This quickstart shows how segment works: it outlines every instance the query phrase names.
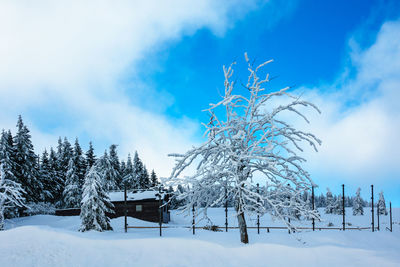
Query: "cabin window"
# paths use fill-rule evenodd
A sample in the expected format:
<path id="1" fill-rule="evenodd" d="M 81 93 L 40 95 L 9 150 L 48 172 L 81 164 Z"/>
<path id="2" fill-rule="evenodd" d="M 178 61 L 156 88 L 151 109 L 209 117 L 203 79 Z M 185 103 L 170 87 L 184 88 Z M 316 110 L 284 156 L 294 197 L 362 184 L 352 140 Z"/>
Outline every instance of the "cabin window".
<path id="1" fill-rule="evenodd" d="M 136 205 L 136 212 L 142 212 L 142 205 Z"/>

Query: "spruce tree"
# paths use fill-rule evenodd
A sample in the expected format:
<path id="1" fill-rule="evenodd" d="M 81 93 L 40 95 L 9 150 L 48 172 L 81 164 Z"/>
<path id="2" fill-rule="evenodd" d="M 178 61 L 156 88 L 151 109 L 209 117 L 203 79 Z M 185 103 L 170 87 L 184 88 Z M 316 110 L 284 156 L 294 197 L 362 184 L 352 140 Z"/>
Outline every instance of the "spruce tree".
<path id="1" fill-rule="evenodd" d="M 0 164 L 2 165 L 4 172 L 4 177 L 7 181 L 16 182 L 17 180 L 14 174 L 16 165 L 14 159 L 15 159 L 14 154 L 12 136 L 10 131 L 6 132 L 3 130 L 1 135 L 0 142 Z M 20 206 L 10 205 L 6 205 L 8 206 L 3 206 L 4 210 L 2 214 L 7 218 L 12 218 L 17 217 L 19 213 L 17 208 Z"/>
<path id="2" fill-rule="evenodd" d="M 378 206 L 378 213 L 381 215 L 387 215 L 388 213 L 386 209 L 385 199 L 384 198 L 383 191 L 381 191 L 379 195 L 379 198 L 377 206 Z"/>
<path id="3" fill-rule="evenodd" d="M 26 207 L 25 204 L 25 200 L 23 196 L 24 192 L 20 184 L 14 181 L 14 176 L 8 167 L 5 169 L 3 163 L 0 163 L 0 230 L 3 230 L 4 226 L 4 213 L 6 208 L 22 207 Z"/>
<path id="4" fill-rule="evenodd" d="M 98 160 L 97 165 L 96 163 L 99 173 L 101 174 L 103 186 L 105 190 L 109 191 L 115 188 L 116 188 L 116 181 L 118 178 L 118 174 L 116 170 L 114 168 L 106 151 L 105 151 L 104 155 Z"/>
<path id="5" fill-rule="evenodd" d="M 331 211 L 335 214 L 339 215 L 343 215 L 343 199 L 341 195 L 339 195 L 333 205 L 333 211 Z"/>
<path id="6" fill-rule="evenodd" d="M 79 143 L 78 138 L 76 138 L 73 151 L 72 158 L 73 159 L 76 170 L 76 174 L 78 177 L 80 189 L 82 187 L 84 183 L 84 178 L 86 170 L 86 162 L 84 156 L 83 158 L 83 153 Z"/>
<path id="7" fill-rule="evenodd" d="M 92 143 L 93 142 L 89 142 L 89 148 L 87 152 L 86 153 L 86 160 L 87 168 L 89 169 L 94 165 L 96 161 L 96 157 L 94 153 L 94 149 Z"/>
<path id="8" fill-rule="evenodd" d="M 115 179 L 116 186 L 112 189 L 119 189 L 123 188 L 122 183 L 122 176 L 120 164 L 117 152 L 117 145 L 113 144 L 112 144 L 109 149 L 109 157 L 113 171 L 116 174 Z"/>
<path id="9" fill-rule="evenodd" d="M 62 152 L 61 162 L 64 173 L 66 173 L 67 172 L 69 167 L 69 163 L 73 155 L 73 151 L 72 147 L 70 143 L 66 137 L 64 137 Z"/>
<path id="10" fill-rule="evenodd" d="M 143 164 L 138 155 L 137 151 L 136 150 L 133 161 L 133 166 L 134 180 L 134 184 L 135 182 L 134 188 L 138 189 L 142 189 L 145 183 L 144 178 L 145 180 L 145 173 Z"/>
<path id="11" fill-rule="evenodd" d="M 7 178 L 16 181 L 16 178 L 14 174 L 15 169 L 14 154 L 13 145 L 12 143 L 10 144 L 9 140 L 9 136 L 8 133 L 3 130 L 1 135 L 0 142 L 0 164 L 3 164 L 3 169 L 4 167 L 5 172 L 12 176 Z M 12 142 L 12 135 L 11 137 L 11 141 Z"/>
<path id="12" fill-rule="evenodd" d="M 52 186 L 53 186 L 51 173 L 48 155 L 46 148 L 43 153 L 40 161 L 39 174 L 40 180 L 43 185 L 43 190 L 41 193 L 41 201 L 48 202 L 52 202 L 53 198 L 52 191 Z"/>
<path id="13" fill-rule="evenodd" d="M 130 154 L 128 154 L 128 158 L 126 164 L 126 166 L 124 170 L 123 183 L 124 187 L 129 190 L 130 189 L 136 189 L 136 183 L 133 166 Z"/>
<path id="14" fill-rule="evenodd" d="M 353 202 L 353 215 L 362 215 L 364 214 L 363 205 L 363 201 L 360 195 L 360 193 L 361 189 L 359 187 L 356 192 L 356 195 Z"/>
<path id="15" fill-rule="evenodd" d="M 124 178 L 126 171 L 126 165 L 125 161 L 122 160 L 120 164 L 120 173 L 121 179 L 120 186 L 119 184 L 120 189 L 124 189 Z"/>
<path id="16" fill-rule="evenodd" d="M 72 149 L 71 145 L 65 136 L 64 140 L 63 142 L 60 136 L 58 140 L 57 153 L 57 170 L 59 177 L 62 181 L 62 184 L 66 185 L 66 175 L 68 170 L 69 164 L 69 162 L 72 157 L 73 150 Z"/>
<path id="17" fill-rule="evenodd" d="M 81 214 L 80 212 L 81 224 L 80 230 L 81 232 L 93 230 L 98 231 L 112 230 L 109 219 L 106 213 L 110 213 L 113 212 L 113 206 L 105 191 L 103 189 L 102 179 L 101 174 L 98 169 L 96 165 L 93 165 L 87 173 L 85 179 L 81 204 Z"/>
<path id="18" fill-rule="evenodd" d="M 326 199 L 326 204 L 325 213 L 328 214 L 332 214 L 334 210 L 334 205 L 335 203 L 331 192 L 329 188 L 327 188 Z"/>
<path id="19" fill-rule="evenodd" d="M 15 164 L 16 162 L 15 171 L 15 175 L 18 183 L 20 183 L 24 191 L 24 197 L 27 202 L 36 202 L 40 201 L 40 196 L 43 189 L 43 186 L 38 178 L 37 161 L 37 157 L 34 151 L 33 146 L 31 140 L 31 136 L 27 127 L 23 123 L 22 118 L 23 117 L 19 116 L 17 124 L 17 132 L 14 138 Z"/>
<path id="20" fill-rule="evenodd" d="M 63 168 L 62 160 L 63 156 L 63 145 L 61 137 L 59 137 L 58 140 L 56 156 L 57 159 L 56 164 L 56 170 L 60 178 L 63 182 L 65 185 L 65 177 L 66 173 L 64 169 Z"/>
<path id="21" fill-rule="evenodd" d="M 62 205 L 63 201 L 62 196 L 65 186 L 65 181 L 63 178 L 64 175 L 62 175 L 60 170 L 59 169 L 58 159 L 57 154 L 52 147 L 51 149 L 50 147 L 49 162 L 49 172 L 51 184 L 51 193 L 53 197 L 51 202 L 57 206 L 58 207 L 62 207 Z"/>
<path id="22" fill-rule="evenodd" d="M 317 201 L 316 207 L 326 207 L 326 200 L 325 196 L 321 193 L 318 199 L 318 203 Z"/>
<path id="23" fill-rule="evenodd" d="M 152 170 L 150 178 L 151 182 L 151 187 L 157 187 L 159 183 L 155 172 L 156 171 Z"/>
<path id="24" fill-rule="evenodd" d="M 77 169 L 75 165 L 74 160 L 71 158 L 69 162 L 68 169 L 66 176 L 66 183 L 65 188 L 63 194 L 63 201 L 66 208 L 78 208 L 81 200 L 82 193 L 81 188 L 79 184 L 79 178 L 77 173 Z"/>
<path id="25" fill-rule="evenodd" d="M 140 181 L 140 186 L 142 189 L 146 189 L 150 188 L 151 183 L 149 174 L 145 165 L 143 165 L 143 168 Z"/>

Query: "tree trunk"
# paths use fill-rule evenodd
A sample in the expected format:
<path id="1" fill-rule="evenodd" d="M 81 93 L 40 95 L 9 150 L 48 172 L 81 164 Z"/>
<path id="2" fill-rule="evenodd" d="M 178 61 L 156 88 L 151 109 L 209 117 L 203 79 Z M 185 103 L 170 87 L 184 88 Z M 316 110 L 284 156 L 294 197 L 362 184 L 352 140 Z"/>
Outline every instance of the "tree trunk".
<path id="1" fill-rule="evenodd" d="M 3 200 L 0 204 L 0 231 L 3 230 L 4 226 L 4 202 Z"/>
<path id="2" fill-rule="evenodd" d="M 241 210 L 239 206 L 239 202 L 238 200 L 235 206 L 237 214 L 238 224 L 240 232 L 240 236 L 241 242 L 245 244 L 249 243 L 246 223 L 245 216 L 244 212 L 242 211 Z"/>
<path id="3" fill-rule="evenodd" d="M 240 232 L 240 236 L 241 242 L 246 244 L 249 243 L 247 230 L 247 226 L 246 224 L 244 212 L 241 212 L 241 213 L 237 215 L 239 228 Z"/>

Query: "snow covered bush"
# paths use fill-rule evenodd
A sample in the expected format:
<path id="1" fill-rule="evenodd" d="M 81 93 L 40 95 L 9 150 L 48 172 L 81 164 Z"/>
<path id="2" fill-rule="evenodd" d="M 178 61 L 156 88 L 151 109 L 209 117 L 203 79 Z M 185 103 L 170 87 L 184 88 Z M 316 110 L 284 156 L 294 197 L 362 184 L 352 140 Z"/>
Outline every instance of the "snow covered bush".
<path id="1" fill-rule="evenodd" d="M 98 167 L 95 163 L 90 169 L 86 175 L 84 184 L 83 188 L 83 192 L 81 204 L 81 214 L 80 212 L 81 224 L 80 231 L 84 232 L 85 231 L 94 230 L 99 231 L 112 230 L 109 219 L 105 213 L 113 213 L 113 206 L 110 200 L 103 187 L 104 185 L 103 181 L 98 169 Z"/>
<path id="2" fill-rule="evenodd" d="M 170 177 L 170 183 L 175 186 L 180 184 L 187 188 L 182 197 L 188 200 L 182 208 L 189 213 L 193 206 L 203 207 L 205 217 L 207 207 L 220 205 L 228 199 L 233 197 L 240 233 L 240 238 L 243 243 L 248 243 L 248 239 L 245 213 L 263 214 L 269 212 L 275 215 L 287 224 L 290 229 L 295 228 L 285 218 L 295 215 L 304 217 L 311 216 L 318 218 L 317 212 L 310 209 L 308 204 L 301 199 L 301 195 L 315 185 L 312 181 L 309 174 L 302 168 L 302 164 L 306 160 L 297 153 L 302 150 L 301 144 L 305 142 L 316 150 L 321 141 L 312 134 L 298 130 L 287 121 L 287 116 L 298 116 L 308 122 L 307 118 L 302 112 L 301 108 L 311 108 L 319 112 L 316 106 L 288 93 L 289 87 L 276 91 L 265 88 L 269 81 L 269 74 L 263 74 L 264 78 L 260 78 L 259 74 L 270 61 L 265 62 L 258 66 L 253 66 L 245 53 L 249 75 L 243 91 L 245 94 L 232 94 L 236 84 L 232 79 L 233 71 L 233 64 L 227 69 L 224 65 L 225 91 L 221 101 L 215 104 L 211 104 L 207 110 L 210 114 L 211 120 L 206 126 L 205 135 L 209 137 L 201 146 L 195 147 L 183 154 L 170 154 L 176 158 L 176 164 Z M 265 194 L 257 193 L 257 189 L 253 181 L 254 176 L 265 181 Z M 187 166 L 197 164 L 195 173 L 183 179 L 180 176 Z M 216 199 L 213 192 L 221 192 Z"/>
<path id="3" fill-rule="evenodd" d="M 29 208 L 24 211 L 25 214 L 30 216 L 35 215 L 41 215 L 45 214 L 50 215 L 54 215 L 55 213 L 56 208 L 55 208 L 54 204 L 53 204 L 46 202 L 40 202 L 38 203 L 28 203 Z"/>
<path id="4" fill-rule="evenodd" d="M 360 193 L 361 189 L 359 188 L 358 187 L 355 198 L 353 201 L 353 215 L 362 215 L 364 214 L 363 205 L 363 200 L 361 198 Z"/>

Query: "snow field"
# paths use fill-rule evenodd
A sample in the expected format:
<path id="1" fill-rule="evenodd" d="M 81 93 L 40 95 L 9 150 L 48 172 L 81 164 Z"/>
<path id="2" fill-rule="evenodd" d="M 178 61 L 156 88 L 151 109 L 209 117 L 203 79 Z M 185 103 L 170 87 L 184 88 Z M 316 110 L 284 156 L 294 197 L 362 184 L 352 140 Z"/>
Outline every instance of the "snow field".
<path id="1" fill-rule="evenodd" d="M 357 230 L 347 231 L 329 230 L 312 232 L 308 231 L 289 235 L 286 230 L 272 230 L 267 234 L 264 229 L 259 236 L 254 228 L 249 230 L 250 245 L 244 245 L 240 243 L 238 230 L 231 230 L 227 233 L 223 232 L 215 232 L 198 229 L 194 237 L 189 229 L 178 227 L 190 224 L 191 217 L 184 217 L 173 211 L 171 215 L 172 221 L 169 225 L 178 228 L 163 229 L 163 237 L 158 237 L 158 229 L 129 229 L 128 233 L 124 233 L 122 217 L 110 220 L 114 231 L 104 232 L 78 232 L 80 221 L 79 216 L 63 217 L 47 215 L 40 215 L 10 220 L 6 221 L 6 231 L 0 232 L 0 258 L 2 267 L 13 266 L 291 266 L 400 266 L 400 234 L 399 217 L 400 209 L 394 209 L 394 219 L 395 223 L 393 232 L 383 231 L 373 233 L 368 230 L 361 231 Z M 225 222 L 224 208 L 209 209 L 209 215 L 214 223 L 221 226 Z M 128 218 L 128 225 L 153 226 L 158 224 Z M 341 226 L 341 215 L 329 215 L 328 220 Z M 367 211 L 366 215 L 357 218 L 363 225 L 371 223 Z M 261 225 L 268 223 L 282 225 L 279 221 L 273 222 L 265 215 L 261 220 Z M 356 222 L 354 216 L 347 216 L 348 221 Z M 234 217 L 230 216 L 230 225 L 234 225 Z M 255 224 L 252 220 L 248 220 L 248 225 Z M 205 225 L 206 221 L 198 224 Z M 233 210 L 228 211 L 233 215 Z"/>

